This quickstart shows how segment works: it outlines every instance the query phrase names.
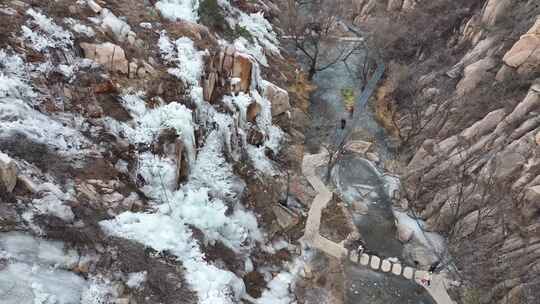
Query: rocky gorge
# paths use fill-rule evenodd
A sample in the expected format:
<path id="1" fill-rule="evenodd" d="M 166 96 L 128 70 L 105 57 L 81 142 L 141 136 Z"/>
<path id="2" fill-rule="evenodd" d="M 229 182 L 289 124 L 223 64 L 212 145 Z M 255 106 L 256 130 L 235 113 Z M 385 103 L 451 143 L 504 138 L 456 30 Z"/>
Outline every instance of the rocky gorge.
<path id="1" fill-rule="evenodd" d="M 374 39 L 383 51 L 391 67 L 377 93 L 376 110 L 380 121 L 393 135 L 394 141 L 400 145 L 402 167 L 400 171 L 404 188 L 398 206 L 411 210 L 426 222 L 425 230 L 443 233 L 448 239 L 450 252 L 461 277 L 466 283 L 462 288 L 461 300 L 467 303 L 535 303 L 537 295 L 540 272 L 538 265 L 538 212 L 539 110 L 538 80 L 540 69 L 538 32 L 540 11 L 538 1 L 357 1 L 352 17 L 374 35 Z"/>

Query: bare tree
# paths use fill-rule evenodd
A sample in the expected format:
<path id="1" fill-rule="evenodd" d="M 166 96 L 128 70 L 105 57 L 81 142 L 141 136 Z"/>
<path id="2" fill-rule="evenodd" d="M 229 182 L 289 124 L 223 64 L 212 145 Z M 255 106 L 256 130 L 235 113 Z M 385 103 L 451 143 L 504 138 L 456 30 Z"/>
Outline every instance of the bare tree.
<path id="1" fill-rule="evenodd" d="M 308 75 L 310 81 L 317 72 L 323 71 L 340 62 L 346 62 L 350 56 L 358 52 L 367 52 L 367 49 L 361 37 L 344 37 L 340 31 L 343 27 L 341 21 L 341 17 L 345 15 L 345 2 L 341 0 L 287 0 L 287 7 L 288 15 L 285 21 L 286 36 L 284 38 L 292 39 L 295 49 L 301 53 L 306 62 Z"/>

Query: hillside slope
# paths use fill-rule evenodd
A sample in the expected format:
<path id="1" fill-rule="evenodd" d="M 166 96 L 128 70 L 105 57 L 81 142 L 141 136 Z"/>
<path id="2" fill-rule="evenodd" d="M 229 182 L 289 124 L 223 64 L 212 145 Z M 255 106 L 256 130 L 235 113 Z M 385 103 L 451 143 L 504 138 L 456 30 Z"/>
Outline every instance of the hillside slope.
<path id="1" fill-rule="evenodd" d="M 281 12 L 270 1 L 184 0 L 47 1 L 11 0 L 0 3 L 0 192 L 0 303 L 241 303 L 288 303 L 295 298 L 292 284 L 300 262 L 291 260 L 304 204 L 309 198 L 300 170 L 303 153 L 303 130 L 307 123 L 307 86 L 294 61 L 281 51 L 271 19 Z M 300 204 L 288 204 L 291 198 L 298 198 Z M 294 185 L 287 196 L 287 181 Z"/>
<path id="2" fill-rule="evenodd" d="M 402 158 L 406 165 L 402 172 L 405 188 L 400 207 L 410 208 L 427 222 L 427 230 L 441 232 L 448 236 L 451 252 L 464 286 L 461 299 L 466 303 L 536 303 L 540 287 L 540 6 L 538 1 L 518 1 L 496 0 L 460 1 L 356 0 L 350 18 L 372 36 L 373 41 L 382 52 L 390 67 L 383 85 L 379 88 L 376 105 L 380 120 L 399 143 Z"/>

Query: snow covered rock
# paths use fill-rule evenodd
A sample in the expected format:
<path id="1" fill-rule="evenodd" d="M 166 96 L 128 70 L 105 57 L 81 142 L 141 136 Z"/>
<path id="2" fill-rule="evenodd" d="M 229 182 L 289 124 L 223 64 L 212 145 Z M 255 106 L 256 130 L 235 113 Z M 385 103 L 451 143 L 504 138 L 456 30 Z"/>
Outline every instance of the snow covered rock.
<path id="1" fill-rule="evenodd" d="M 17 173 L 18 171 L 14 161 L 7 155 L 1 152 L 0 153 L 0 191 L 12 192 L 16 184 L 17 180 Z"/>
<path id="2" fill-rule="evenodd" d="M 80 45 L 84 52 L 86 58 L 91 59 L 104 66 L 108 70 L 114 72 L 119 72 L 125 74 L 127 74 L 129 70 L 129 63 L 126 58 L 124 50 L 120 46 L 107 42 L 108 43 L 97 44 L 81 43 Z"/>
<path id="3" fill-rule="evenodd" d="M 353 140 L 348 143 L 345 147 L 345 149 L 353 153 L 364 154 L 368 151 L 372 144 L 372 143 L 360 140 Z"/>
<path id="4" fill-rule="evenodd" d="M 276 116 L 286 112 L 290 109 L 289 96 L 287 91 L 279 87 L 278 86 L 267 81 L 264 81 L 264 92 L 263 96 L 268 99 L 271 103 L 271 108 L 272 116 Z"/>
<path id="5" fill-rule="evenodd" d="M 401 242 L 405 243 L 410 241 L 414 235 L 414 233 L 413 229 L 404 224 L 398 223 L 396 225 L 397 230 L 397 234 L 398 238 Z"/>
<path id="6" fill-rule="evenodd" d="M 107 9 L 102 9 L 99 16 L 91 19 L 96 23 L 100 25 L 103 30 L 113 36 L 117 41 L 121 42 L 125 42 L 126 40 L 131 44 L 133 44 L 135 40 L 136 34 L 132 31 L 130 26 L 124 21 L 119 18 L 113 13 Z"/>
<path id="7" fill-rule="evenodd" d="M 197 11 L 199 7 L 199 0 L 188 1 L 190 0 L 160 0 L 155 3 L 155 6 L 159 11 L 163 18 L 172 21 L 182 20 L 186 20 L 192 22 L 197 22 L 199 18 Z"/>

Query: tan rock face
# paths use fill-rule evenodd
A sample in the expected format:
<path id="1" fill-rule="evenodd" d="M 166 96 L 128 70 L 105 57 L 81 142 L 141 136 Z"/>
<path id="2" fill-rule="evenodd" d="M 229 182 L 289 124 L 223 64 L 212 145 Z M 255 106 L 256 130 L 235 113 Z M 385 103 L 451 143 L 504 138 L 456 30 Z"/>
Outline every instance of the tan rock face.
<path id="1" fill-rule="evenodd" d="M 470 127 L 464 130 L 461 134 L 466 140 L 478 140 L 482 136 L 495 129 L 498 124 L 502 121 L 506 114 L 504 109 L 499 109 L 489 113 L 481 120 L 475 123 Z"/>
<path id="2" fill-rule="evenodd" d="M 211 35 L 207 27 L 203 25 L 183 20 L 181 20 L 174 23 L 174 26 L 172 32 L 179 35 L 183 36 L 187 36 L 194 40 L 200 40 Z"/>
<path id="3" fill-rule="evenodd" d="M 217 73 L 213 72 L 212 72 L 208 74 L 208 76 L 203 81 L 203 96 L 204 100 L 209 101 L 211 101 L 218 78 L 218 77 Z"/>
<path id="4" fill-rule="evenodd" d="M 516 42 L 512 48 L 507 52 L 503 58 L 503 61 L 508 65 L 519 70 L 517 71 L 522 74 L 526 74 L 535 70 L 540 66 L 540 19 L 539 17 L 531 29 Z"/>
<path id="5" fill-rule="evenodd" d="M 7 155 L 1 152 L 0 153 L 0 187 L 1 187 L 0 191 L 12 192 L 16 184 L 17 180 L 17 173 L 18 171 L 14 161 Z"/>
<path id="6" fill-rule="evenodd" d="M 265 82 L 264 97 L 268 99 L 271 103 L 271 108 L 272 116 L 276 116 L 286 112 L 290 109 L 289 96 L 288 92 L 281 88 L 269 82 Z"/>
<path id="7" fill-rule="evenodd" d="M 262 109 L 260 105 L 256 102 L 254 102 L 250 104 L 247 109 L 246 117 L 249 122 L 255 123 L 256 117 L 258 116 Z"/>
<path id="8" fill-rule="evenodd" d="M 497 66 L 497 61 L 490 57 L 479 60 L 468 66 L 464 70 L 464 76 L 457 86 L 457 90 L 458 94 L 463 95 L 475 89 L 479 85 L 481 81 L 486 79 L 489 75 L 489 71 Z"/>
<path id="9" fill-rule="evenodd" d="M 536 135 L 535 139 L 536 143 L 536 144 L 540 146 L 540 133 L 539 131 Z"/>
<path id="10" fill-rule="evenodd" d="M 251 80 L 252 64 L 250 59 L 247 55 L 237 52 L 234 56 L 234 60 L 232 70 L 232 77 L 237 78 L 240 80 L 235 86 L 235 91 L 238 92 L 242 91 L 243 92 L 248 92 L 251 84 Z"/>
<path id="11" fill-rule="evenodd" d="M 417 5 L 416 0 L 404 0 L 403 3 L 402 10 L 412 10 Z"/>
<path id="12" fill-rule="evenodd" d="M 84 52 L 86 58 L 92 59 L 99 64 L 103 65 L 106 69 L 112 72 L 118 72 L 124 74 L 128 74 L 129 70 L 129 63 L 126 58 L 124 50 L 120 46 L 107 42 L 108 43 L 97 44 L 81 43 L 80 45 Z"/>
<path id="13" fill-rule="evenodd" d="M 187 151 L 185 149 L 182 140 L 178 136 L 175 130 L 171 129 L 165 129 L 159 134 L 158 141 L 153 149 L 160 154 L 174 161 L 176 165 L 176 185 L 180 185 L 181 183 L 186 181 L 189 171 Z"/>
<path id="14" fill-rule="evenodd" d="M 513 2 L 510 0 L 489 0 L 486 5 L 484 12 L 482 16 L 482 22 L 488 25 L 493 25 L 505 15 L 509 11 L 508 9 Z"/>
<path id="15" fill-rule="evenodd" d="M 536 204 L 540 209 L 540 185 L 535 185 L 537 186 L 533 186 L 526 189 L 526 192 L 525 199 L 530 202 Z"/>
<path id="16" fill-rule="evenodd" d="M 401 10 L 403 4 L 403 0 L 389 0 L 388 3 L 387 10 L 390 11 L 397 11 Z"/>

